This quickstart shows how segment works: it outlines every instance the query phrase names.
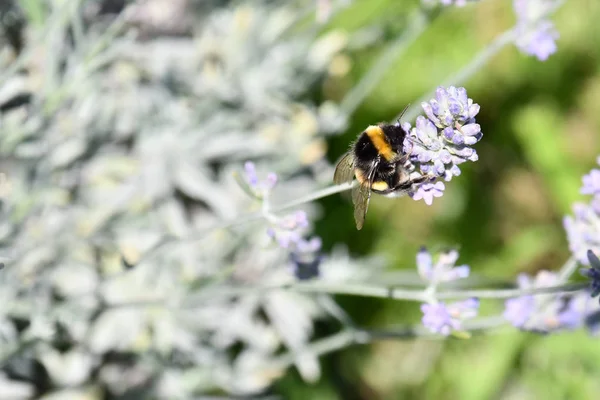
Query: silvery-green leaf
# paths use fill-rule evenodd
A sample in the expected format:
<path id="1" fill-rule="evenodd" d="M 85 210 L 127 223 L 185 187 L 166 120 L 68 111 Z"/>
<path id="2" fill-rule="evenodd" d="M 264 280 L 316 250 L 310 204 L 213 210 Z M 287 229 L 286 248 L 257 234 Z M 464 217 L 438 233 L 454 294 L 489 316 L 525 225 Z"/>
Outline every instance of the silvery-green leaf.
<path id="1" fill-rule="evenodd" d="M 183 237 L 188 233 L 189 229 L 189 225 L 183 206 L 178 202 L 174 200 L 169 201 L 160 208 L 160 212 L 165 224 L 168 228 L 169 232 L 177 236 Z"/>
<path id="2" fill-rule="evenodd" d="M 76 160 L 84 154 L 87 148 L 87 142 L 80 136 L 71 138 L 60 144 L 53 150 L 49 157 L 49 162 L 52 167 L 57 168 L 62 168 L 67 166 Z"/>
<path id="3" fill-rule="evenodd" d="M 26 400 L 30 399 L 34 396 L 35 392 L 34 386 L 26 382 L 18 380 L 12 380 L 7 377 L 4 373 L 0 373 L 0 399 L 21 400 Z"/>
<path id="4" fill-rule="evenodd" d="M 63 353 L 59 352 L 50 346 L 44 346 L 40 351 L 39 360 L 44 366 L 54 383 L 60 386 L 77 386 L 86 382 L 89 377 L 95 362 L 93 356 L 80 348 L 75 348 Z"/>
<path id="5" fill-rule="evenodd" d="M 233 393 L 246 394 L 258 393 L 262 391 L 283 375 L 284 371 L 275 365 L 269 363 L 264 354 L 250 350 L 246 350 L 238 356 L 234 364 L 234 375 L 228 381 L 229 388 Z"/>
<path id="6" fill-rule="evenodd" d="M 30 249 L 24 256 L 20 263 L 20 274 L 24 277 L 30 277 L 37 273 L 40 268 L 47 263 L 51 262 L 57 257 L 57 248 L 50 244 L 48 245 L 41 245 L 35 248 Z"/>
<path id="7" fill-rule="evenodd" d="M 235 204 L 229 200 L 229 196 L 225 193 L 218 183 L 211 180 L 200 170 L 194 167 L 186 161 L 182 160 L 175 167 L 173 173 L 173 180 L 179 189 L 192 198 L 206 202 L 213 211 L 224 219 L 229 219 L 236 216 L 237 209 Z"/>
<path id="8" fill-rule="evenodd" d="M 245 160 L 274 153 L 275 151 L 271 144 L 265 142 L 257 139 L 242 132 L 214 132 L 210 140 L 203 144 L 195 155 L 201 159 L 206 160 L 220 160 L 232 157 L 236 160 Z"/>
<path id="9" fill-rule="evenodd" d="M 122 395 L 129 390 L 136 387 L 147 386 L 153 377 L 155 372 L 150 363 L 139 362 L 132 365 L 127 365 L 115 362 L 108 362 L 101 367 L 99 374 L 99 381 L 105 385 L 111 388 L 111 392 L 118 395 Z"/>
<path id="10" fill-rule="evenodd" d="M 295 360 L 295 364 L 298 370 L 304 381 L 311 383 L 314 383 L 318 381 L 321 375 L 319 360 L 315 354 L 310 353 L 309 349 L 299 351 L 299 354 Z"/>
<path id="11" fill-rule="evenodd" d="M 8 223 L 5 221 L 0 221 L 0 241 L 3 241 L 7 239 L 11 236 L 14 231 L 14 227 L 12 224 Z"/>
<path id="12" fill-rule="evenodd" d="M 306 346 L 313 331 L 311 312 L 314 307 L 310 302 L 302 298 L 301 294 L 292 292 L 276 291 L 272 291 L 264 298 L 264 309 L 269 319 L 288 348 L 293 349 L 301 349 Z"/>
<path id="13" fill-rule="evenodd" d="M 29 81 L 25 75 L 15 75 L 3 82 L 0 86 L 0 104 L 8 102 L 9 100 L 22 93 L 29 91 Z"/>
<path id="14" fill-rule="evenodd" d="M 38 141 L 31 141 L 22 143 L 17 146 L 14 152 L 14 155 L 19 158 L 28 159 L 37 159 L 41 158 L 46 154 L 48 147 L 48 143 L 42 139 Z"/>
<path id="15" fill-rule="evenodd" d="M 79 264 L 63 264 L 58 266 L 52 275 L 54 285 L 56 288 L 59 294 L 68 297 L 76 297 L 94 293 L 99 281 L 99 278 L 96 271 L 91 265 Z"/>
<path id="16" fill-rule="evenodd" d="M 108 309 L 101 314 L 93 324 L 88 341 L 89 348 L 95 354 L 100 354 L 112 350 L 133 350 L 134 342 L 142 332 L 145 326 L 143 312 L 139 309 L 132 309 L 124 308 L 122 309 Z"/>

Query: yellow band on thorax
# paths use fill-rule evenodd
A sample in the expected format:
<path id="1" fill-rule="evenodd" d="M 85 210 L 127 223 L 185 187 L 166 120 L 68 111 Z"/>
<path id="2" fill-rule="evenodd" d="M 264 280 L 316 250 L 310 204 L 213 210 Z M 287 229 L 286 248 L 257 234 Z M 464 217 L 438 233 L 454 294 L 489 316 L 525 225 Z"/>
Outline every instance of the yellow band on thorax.
<path id="1" fill-rule="evenodd" d="M 367 135 L 375 147 L 379 154 L 381 154 L 387 161 L 391 161 L 395 155 L 385 136 L 383 131 L 381 127 L 377 126 L 369 126 L 365 131 Z"/>

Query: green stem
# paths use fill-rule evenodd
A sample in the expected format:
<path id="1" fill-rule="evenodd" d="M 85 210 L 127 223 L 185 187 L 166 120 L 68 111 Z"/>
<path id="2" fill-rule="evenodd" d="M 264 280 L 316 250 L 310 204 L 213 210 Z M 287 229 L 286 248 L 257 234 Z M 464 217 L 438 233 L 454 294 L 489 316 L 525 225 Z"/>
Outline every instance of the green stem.
<path id="1" fill-rule="evenodd" d="M 409 340 L 417 338 L 426 338 L 432 340 L 445 340 L 450 338 L 430 332 L 425 328 L 421 326 L 414 326 L 391 330 L 345 329 L 328 337 L 312 342 L 303 352 L 319 357 L 342 349 L 353 345 L 366 344 L 381 340 Z M 501 317 L 493 317 L 491 318 L 483 318 L 464 322 L 464 329 L 474 333 L 484 333 L 500 327 L 507 323 Z M 296 360 L 297 356 L 292 350 L 269 363 L 268 368 L 279 369 L 285 369 L 292 365 Z"/>
<path id="2" fill-rule="evenodd" d="M 375 87 L 379 82 L 383 74 L 391 67 L 394 62 L 425 30 L 428 25 L 428 20 L 424 12 L 419 11 L 415 17 L 411 19 L 411 24 L 406 30 L 404 34 L 400 36 L 390 44 L 356 86 L 353 87 L 343 100 L 340 105 L 341 110 L 347 114 L 352 114 Z"/>
<path id="3" fill-rule="evenodd" d="M 421 103 L 428 101 L 435 95 L 435 91 L 438 86 L 442 86 L 446 87 L 451 85 L 460 86 L 485 65 L 498 53 L 506 46 L 514 42 L 518 34 L 516 27 L 513 27 L 497 36 L 488 46 L 481 51 L 464 67 L 456 73 L 448 78 L 440 85 L 438 85 L 412 104 L 403 116 L 404 119 L 410 121 L 415 119 L 421 112 Z M 547 17 L 552 14 L 565 2 L 561 0 L 555 2 L 547 11 L 543 17 Z M 539 22 L 537 20 L 529 22 L 532 24 Z M 400 118 L 399 114 L 396 119 Z"/>
<path id="4" fill-rule="evenodd" d="M 453 75 L 445 80 L 441 85 L 436 85 L 436 87 L 428 92 L 412 104 L 403 116 L 404 119 L 410 121 L 415 119 L 421 112 L 421 103 L 429 101 L 433 97 L 438 86 L 448 87 L 452 85 L 457 86 L 461 85 L 476 72 L 482 67 L 494 56 L 507 45 L 513 42 L 516 36 L 516 32 L 514 28 L 504 32 L 499 35 L 484 49 L 473 58 L 470 63 Z M 399 114 L 396 118 L 397 120 L 400 116 Z"/>
<path id="5" fill-rule="evenodd" d="M 206 297 L 231 296 L 241 296 L 249 294 L 263 293 L 272 290 L 289 290 L 304 293 L 326 293 L 334 295 L 350 295 L 362 297 L 385 298 L 399 300 L 422 302 L 428 301 L 429 297 L 425 290 L 411 289 L 406 289 L 357 283 L 329 282 L 316 281 L 312 282 L 304 282 L 267 286 L 227 288 L 221 287 L 215 290 L 207 290 L 195 296 L 189 298 L 189 303 L 183 306 L 192 308 L 198 303 L 202 303 Z M 557 286 L 532 288 L 496 289 L 450 290 L 438 290 L 435 296 L 437 300 L 460 300 L 474 297 L 482 299 L 506 299 L 529 295 L 573 293 L 584 289 L 589 285 L 586 283 L 579 283 L 575 284 L 565 284 Z"/>

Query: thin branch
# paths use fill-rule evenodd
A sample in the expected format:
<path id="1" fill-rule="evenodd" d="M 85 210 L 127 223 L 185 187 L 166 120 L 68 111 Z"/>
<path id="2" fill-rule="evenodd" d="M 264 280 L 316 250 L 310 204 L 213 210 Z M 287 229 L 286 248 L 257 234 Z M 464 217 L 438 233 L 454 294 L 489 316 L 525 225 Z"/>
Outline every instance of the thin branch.
<path id="1" fill-rule="evenodd" d="M 356 184 L 356 180 L 351 183 L 346 183 L 338 185 L 334 185 L 317 191 L 308 195 L 281 205 L 271 207 L 269 211 L 275 212 L 279 212 L 321 199 L 329 196 L 335 194 L 349 190 Z"/>
<path id="2" fill-rule="evenodd" d="M 353 345 L 366 344 L 381 340 L 410 340 L 418 338 L 434 340 L 452 340 L 454 338 L 432 333 L 422 326 L 408 326 L 401 328 L 389 330 L 345 329 L 328 337 L 313 342 L 307 348 L 302 350 L 302 353 L 307 353 L 319 357 L 342 349 Z M 491 332 L 495 329 L 506 325 L 506 321 L 500 317 L 492 317 L 490 318 L 483 318 L 465 322 L 463 327 L 471 333 L 487 333 Z M 277 358 L 267 365 L 269 369 L 284 369 L 292 365 L 296 360 L 299 355 L 293 352 L 289 352 Z"/>
<path id="3" fill-rule="evenodd" d="M 352 114 L 369 94 L 376 86 L 386 71 L 391 67 L 393 63 L 425 30 L 429 22 L 424 12 L 420 10 L 416 16 L 410 19 L 411 24 L 402 35 L 401 35 L 388 46 L 374 64 L 358 83 L 345 97 L 339 107 L 347 114 Z"/>
<path id="4" fill-rule="evenodd" d="M 360 283 L 315 281 L 313 282 L 301 282 L 290 284 L 283 284 L 268 286 L 254 286 L 222 288 L 204 291 L 195 296 L 189 298 L 187 303 L 182 307 L 194 308 L 195 304 L 202 303 L 208 297 L 228 296 L 232 297 L 265 292 L 273 290 L 289 290 L 304 293 L 326 293 L 334 295 L 350 295 L 362 297 L 384 298 L 398 300 L 425 302 L 427 298 L 424 290 L 379 286 Z M 457 290 L 439 290 L 436 295 L 437 300 L 457 300 L 475 297 L 482 299 L 506 299 L 528 295 L 569 293 L 581 291 L 587 287 L 588 283 L 579 283 L 575 284 L 565 284 L 557 286 L 533 288 Z"/>
<path id="5" fill-rule="evenodd" d="M 452 85 L 457 86 L 462 84 L 489 61 L 495 55 L 506 46 L 514 41 L 516 37 L 516 31 L 514 28 L 504 32 L 499 35 L 484 49 L 473 58 L 470 63 L 453 75 L 445 80 L 441 85 L 436 85 L 436 88 L 429 91 L 411 105 L 402 118 L 408 121 L 414 120 L 421 112 L 421 103 L 429 101 L 435 94 L 435 90 L 439 86 L 447 87 Z M 396 119 L 400 117 L 399 114 Z"/>
<path id="6" fill-rule="evenodd" d="M 486 47 L 482 50 L 464 67 L 456 73 L 444 81 L 444 83 L 429 91 L 411 105 L 402 118 L 408 121 L 414 120 L 421 112 L 421 103 L 428 101 L 434 96 L 436 88 L 440 86 L 446 87 L 452 85 L 457 86 L 461 85 L 485 65 L 498 53 L 506 46 L 514 42 L 518 34 L 516 26 L 500 34 Z M 564 4 L 564 0 L 558 0 L 547 9 L 542 18 L 550 16 Z M 532 24 L 537 23 L 538 20 L 530 22 Z M 400 116 L 399 114 L 396 118 L 397 120 Z"/>

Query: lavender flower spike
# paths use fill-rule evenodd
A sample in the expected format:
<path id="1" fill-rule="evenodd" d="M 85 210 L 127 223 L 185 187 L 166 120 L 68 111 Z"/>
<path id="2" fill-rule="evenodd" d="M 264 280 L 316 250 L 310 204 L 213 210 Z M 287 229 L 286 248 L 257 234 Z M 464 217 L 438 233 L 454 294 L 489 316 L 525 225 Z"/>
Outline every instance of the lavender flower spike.
<path id="1" fill-rule="evenodd" d="M 254 194 L 256 197 L 263 198 L 268 195 L 271 190 L 276 186 L 277 182 L 277 175 L 273 172 L 268 173 L 266 179 L 262 180 L 259 180 L 256 170 L 255 164 L 249 161 L 244 164 L 244 170 L 245 180 L 249 188 Z"/>
<path id="2" fill-rule="evenodd" d="M 505 310 L 502 316 L 514 326 L 522 330 L 540 332 L 548 332 L 560 329 L 572 329 L 581 325 L 584 319 L 581 299 L 574 296 L 562 294 L 540 294 L 536 295 L 526 295 L 505 301 Z M 542 270 L 532 279 L 523 273 L 518 276 L 518 287 L 522 289 L 537 288 L 554 286 L 560 283 L 557 274 L 553 272 Z"/>
<path id="3" fill-rule="evenodd" d="M 431 304 L 422 304 L 421 309 L 423 313 L 422 324 L 432 332 L 446 336 L 450 335 L 453 331 L 459 331 L 463 328 L 462 323 L 464 320 L 472 318 L 476 316 L 479 305 L 479 300 L 475 298 L 471 298 L 463 301 L 449 304 L 442 302 Z"/>
<path id="4" fill-rule="evenodd" d="M 478 161 L 478 156 L 476 152 L 471 146 L 477 143 L 483 136 L 480 125 L 476 123 L 475 116 L 479 113 L 480 107 L 469 98 L 465 88 L 451 86 L 447 88 L 439 87 L 436 91 L 435 98 L 421 104 L 426 116 L 417 117 L 414 128 L 408 123 L 401 124 L 407 135 L 404 141 L 403 151 L 410 156 L 410 161 L 416 171 L 423 176 L 430 176 L 431 180 L 418 186 L 415 191 L 408 194 L 415 200 L 423 199 L 429 206 L 433 203 L 433 198 L 442 196 L 445 189 L 444 183 L 435 181 L 443 178 L 446 182 L 461 174 L 459 165 L 468 161 Z"/>

